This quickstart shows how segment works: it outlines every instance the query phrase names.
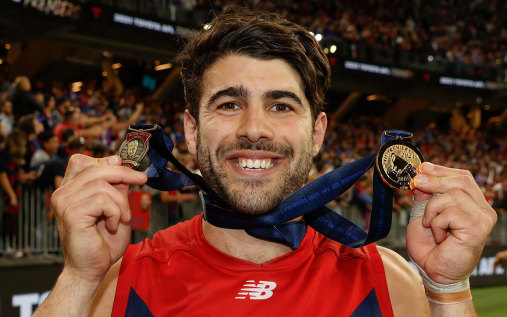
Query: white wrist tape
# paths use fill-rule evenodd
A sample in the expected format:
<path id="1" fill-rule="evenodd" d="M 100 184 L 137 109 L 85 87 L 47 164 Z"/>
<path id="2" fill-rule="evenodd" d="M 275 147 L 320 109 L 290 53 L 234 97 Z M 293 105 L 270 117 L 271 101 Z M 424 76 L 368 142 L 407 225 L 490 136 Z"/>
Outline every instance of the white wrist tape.
<path id="1" fill-rule="evenodd" d="M 414 264 L 418 269 L 422 279 L 423 284 L 426 290 L 426 294 L 429 301 L 440 304 L 452 304 L 459 303 L 470 300 L 472 298 L 469 292 L 470 286 L 468 277 L 461 281 L 451 284 L 444 284 L 438 283 L 432 280 L 421 267 L 420 267 L 411 259 Z M 417 202 L 415 200 L 411 209 L 409 223 L 424 215 L 426 205 L 429 200 Z M 455 294 L 458 293 L 462 293 L 455 297 L 456 301 L 441 300 L 441 298 L 445 298 L 445 296 L 441 297 L 437 294 Z"/>
<path id="2" fill-rule="evenodd" d="M 410 212 L 409 223 L 410 223 L 416 219 L 423 216 L 424 215 L 425 207 L 429 200 L 424 200 L 426 201 L 414 201 Z"/>
<path id="3" fill-rule="evenodd" d="M 441 284 L 434 281 L 427 275 L 425 271 L 414 262 L 414 264 L 417 268 L 422 278 L 423 283 L 426 289 L 434 293 L 441 294 L 458 293 L 466 290 L 470 288 L 469 279 L 468 277 L 461 281 L 451 284 Z"/>

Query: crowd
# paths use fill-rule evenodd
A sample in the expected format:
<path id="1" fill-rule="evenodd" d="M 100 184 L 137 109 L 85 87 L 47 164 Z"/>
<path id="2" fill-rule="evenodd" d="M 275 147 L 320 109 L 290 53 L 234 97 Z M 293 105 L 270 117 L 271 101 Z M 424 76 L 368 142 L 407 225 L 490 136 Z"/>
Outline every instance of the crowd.
<path id="1" fill-rule="evenodd" d="M 414 1 L 398 0 L 394 1 L 308 0 L 251 0 L 247 1 L 231 0 L 153 0 L 151 1 L 122 1 L 117 3 L 122 9 L 158 16 L 178 24 L 193 27 L 203 25 L 215 15 L 232 5 L 248 6 L 252 8 L 278 12 L 284 17 L 306 27 L 315 34 L 320 34 L 329 42 L 339 44 L 338 53 L 346 57 L 378 62 L 395 62 L 400 65 L 423 64 L 430 62 L 441 62 L 447 64 L 446 71 L 455 70 L 461 74 L 496 76 L 488 73 L 492 69 L 501 70 L 497 73 L 504 79 L 507 68 L 507 2 L 499 0 L 488 1 L 476 0 L 463 1 L 449 0 Z M 108 4 L 112 0 L 102 0 Z"/>
<path id="2" fill-rule="evenodd" d="M 37 187 L 49 192 L 60 186 L 69 157 L 76 152 L 100 158 L 117 152 L 128 126 L 135 123 L 160 124 L 175 142 L 175 156 L 190 170 L 198 170 L 195 159 L 188 153 L 184 139 L 182 123 L 184 103 L 180 101 L 163 103 L 153 102 L 138 89 L 125 89 L 120 85 L 98 85 L 94 82 L 85 83 L 80 91 L 73 92 L 60 83 L 55 83 L 40 90 L 32 91 L 29 78 L 21 76 L 12 81 L 3 81 L 0 99 L 0 175 L 2 194 L 0 202 L 3 206 L 2 229 L 4 238 L 2 248 L 5 254 L 12 254 L 15 238 L 18 234 L 19 213 L 22 206 L 21 195 L 22 188 Z M 415 131 L 414 142 L 421 150 L 426 160 L 447 166 L 467 169 L 471 171 L 489 201 L 501 215 L 507 210 L 507 137 L 484 126 L 476 130 L 468 127 L 457 130 L 446 127 L 441 129 L 432 124 L 420 131 Z M 379 136 L 383 130 L 393 128 L 376 116 L 353 116 L 342 122 L 330 121 L 325 143 L 321 152 L 315 159 L 309 181 L 336 168 L 373 152 L 379 148 Z M 153 200 L 152 209 L 158 209 L 158 217 L 154 211 L 151 226 L 140 235 L 134 235 L 134 239 L 140 239 L 161 228 L 192 217 L 202 211 L 197 188 L 186 188 L 180 191 L 160 192 L 144 187 L 132 189 L 138 191 L 149 192 Z M 346 193 L 330 204 L 331 208 L 350 219 L 366 229 L 371 209 L 372 179 L 371 172 Z M 397 191 L 395 198 L 392 233 L 385 242 L 397 246 L 402 244 L 411 199 L 410 192 Z M 49 205 L 46 214 L 46 221 L 54 221 Z M 495 243 L 507 237 L 500 235 L 491 237 Z"/>
<path id="3" fill-rule="evenodd" d="M 103 82 L 90 81 L 82 84 L 76 89 L 57 82 L 45 85 L 38 82 L 34 90 L 28 77 L 21 76 L 9 80 L 0 78 L 0 206 L 3 211 L 0 239 L 0 250 L 7 254 L 16 253 L 20 209 L 26 204 L 22 196 L 23 189 L 35 188 L 50 192 L 60 186 L 69 157 L 76 152 L 100 158 L 117 152 L 128 126 L 135 123 L 160 124 L 176 143 L 175 155 L 190 170 L 198 170 L 197 164 L 186 148 L 182 123 L 184 104 L 180 99 L 163 103 L 155 102 L 139 87 L 126 89 L 113 70 L 110 62 L 105 61 L 102 66 L 109 75 Z M 501 72 L 507 69 L 507 3 L 499 0 L 489 1 L 399 1 L 303 0 L 299 1 L 277 0 L 217 0 L 213 1 L 191 0 L 116 1 L 102 0 L 104 4 L 117 6 L 121 9 L 159 15 L 179 24 L 193 27 L 204 24 L 214 15 L 233 5 L 240 5 L 268 11 L 277 11 L 284 17 L 304 26 L 328 40 L 343 43 L 340 54 L 354 58 L 369 60 L 373 51 L 374 59 L 382 56 L 399 63 L 417 56 L 430 56 L 462 65 L 462 70 L 475 72 L 483 66 L 492 66 Z M 501 215 L 507 210 L 507 138 L 484 126 L 478 129 L 467 126 L 456 127 L 441 128 L 431 125 L 420 131 L 415 131 L 414 143 L 420 147 L 425 158 L 433 163 L 470 170 L 489 201 Z M 323 149 L 316 159 L 309 180 L 374 151 L 379 147 L 379 134 L 390 126 L 378 118 L 354 116 L 343 122 L 331 121 Z M 147 192 L 152 200 L 151 208 L 160 212 L 153 214 L 149 230 L 142 226 L 144 234 L 134 236 L 137 240 L 166 226 L 188 219 L 202 211 L 197 188 L 161 193 L 146 187 L 132 190 Z M 371 209 L 372 178 L 371 173 L 333 203 L 329 206 L 366 229 Z M 411 198 L 409 192 L 396 192 L 392 233 L 386 243 L 403 244 L 403 229 L 406 225 Z M 44 204 L 47 221 L 55 221 L 47 200 Z M 493 242 L 507 239 L 507 233 L 492 236 Z M 507 226 L 500 221 L 498 226 Z"/>

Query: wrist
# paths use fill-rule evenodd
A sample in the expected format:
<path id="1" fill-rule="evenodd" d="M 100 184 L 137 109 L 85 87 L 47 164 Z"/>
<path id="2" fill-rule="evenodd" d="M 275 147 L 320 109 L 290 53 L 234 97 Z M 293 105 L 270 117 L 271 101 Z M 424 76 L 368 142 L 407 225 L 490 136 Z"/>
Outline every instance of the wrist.
<path id="1" fill-rule="evenodd" d="M 435 304 L 441 304 L 445 305 L 454 304 L 458 304 L 463 303 L 467 301 L 472 300 L 472 296 L 470 288 L 459 292 L 449 293 L 436 293 L 431 291 L 425 287 L 425 293 L 428 300 L 429 301 Z"/>
<path id="2" fill-rule="evenodd" d="M 86 293 L 94 294 L 98 288 L 104 277 L 92 277 L 86 276 L 77 272 L 73 269 L 65 265 L 59 277 L 59 281 L 61 279 L 63 284 L 70 285 L 81 290 Z"/>
<path id="3" fill-rule="evenodd" d="M 429 301 L 435 304 L 457 304 L 472 300 L 472 296 L 470 288 L 469 279 L 468 275 L 465 279 L 454 283 L 448 284 L 443 284 L 436 282 L 429 277 L 424 270 L 420 267 L 414 262 L 420 273 L 425 290 L 425 293 L 428 300 Z"/>

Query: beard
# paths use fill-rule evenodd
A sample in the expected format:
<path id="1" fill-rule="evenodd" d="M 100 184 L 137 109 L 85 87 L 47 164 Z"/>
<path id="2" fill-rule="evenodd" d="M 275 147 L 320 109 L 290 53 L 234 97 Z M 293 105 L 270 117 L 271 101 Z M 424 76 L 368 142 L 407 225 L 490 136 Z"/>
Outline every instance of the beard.
<path id="1" fill-rule="evenodd" d="M 302 153 L 295 155 L 293 148 L 287 144 L 282 144 L 263 140 L 255 142 L 240 140 L 233 142 L 225 142 L 219 145 L 213 157 L 207 144 L 203 143 L 198 132 L 197 139 L 197 157 L 200 171 L 205 181 L 230 207 L 239 212 L 254 215 L 266 214 L 277 207 L 280 202 L 305 184 L 310 171 L 313 157 L 311 153 L 312 142 L 305 142 Z M 228 178 L 225 166 L 225 158 L 232 151 L 238 150 L 260 150 L 275 153 L 282 156 L 286 160 L 285 169 L 281 177 L 257 178 L 249 178 L 234 176 Z"/>

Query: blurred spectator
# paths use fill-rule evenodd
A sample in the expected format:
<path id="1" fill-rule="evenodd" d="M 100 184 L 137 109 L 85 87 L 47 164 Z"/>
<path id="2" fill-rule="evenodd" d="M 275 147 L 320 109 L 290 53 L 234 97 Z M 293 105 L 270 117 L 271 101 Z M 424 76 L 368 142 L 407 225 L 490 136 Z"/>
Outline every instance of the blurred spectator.
<path id="1" fill-rule="evenodd" d="M 19 202 L 21 191 L 21 184 L 29 183 L 35 179 L 35 171 L 25 173 L 22 167 L 25 163 L 26 142 L 26 138 L 23 132 L 15 128 L 7 137 L 5 151 L 1 152 L 0 163 L 0 183 L 4 193 L 4 203 L 3 224 L 4 226 L 3 231 L 6 235 L 5 248 L 7 254 L 14 253 L 12 246 L 14 246 L 14 240 L 18 233 L 18 226 L 20 206 Z M 18 250 L 15 254 L 16 258 L 23 254 Z"/>
<path id="2" fill-rule="evenodd" d="M 39 115 L 38 120 L 43 124 L 45 132 L 46 131 L 52 131 L 58 122 L 55 122 L 55 116 L 54 112 L 56 108 L 56 104 L 54 96 L 51 94 L 46 94 L 44 97 L 44 107 L 43 112 Z"/>
<path id="3" fill-rule="evenodd" d="M 6 134 L 10 133 L 14 125 L 14 115 L 12 111 L 12 102 L 9 100 L 4 100 L 2 103 L 0 100 L 0 121 L 2 121 L 4 126 L 4 130 Z"/>
<path id="4" fill-rule="evenodd" d="M 54 133 L 50 131 L 46 131 L 41 134 L 39 138 L 41 146 L 41 148 L 37 149 L 33 154 L 30 161 L 30 167 L 34 168 L 39 165 L 43 163 L 47 162 L 54 158 L 57 152 L 59 144 L 57 136 L 53 134 Z"/>
<path id="5" fill-rule="evenodd" d="M 64 121 L 56 125 L 54 129 L 54 134 L 58 137 L 60 142 L 63 142 L 62 136 L 62 132 L 67 129 L 70 129 L 74 131 L 75 135 L 85 137 L 98 138 L 105 130 L 100 124 L 105 121 L 106 117 L 105 116 L 94 118 L 89 118 L 85 116 L 81 116 L 81 113 L 79 109 L 71 107 L 72 108 L 67 109 L 64 115 Z"/>
<path id="6" fill-rule="evenodd" d="M 57 155 L 58 159 L 64 162 L 65 167 L 70 157 L 74 154 L 81 154 L 85 153 L 87 149 L 86 144 L 84 137 L 75 136 L 71 136 L 68 140 L 68 142 L 63 144 L 59 148 Z"/>
<path id="7" fill-rule="evenodd" d="M 59 187 L 65 173 L 65 165 L 63 161 L 58 159 L 56 154 L 59 146 L 58 139 L 51 131 L 45 131 L 39 137 L 42 148 L 37 150 L 33 155 L 30 164 L 31 168 L 35 170 L 37 178 L 34 182 L 34 185 L 45 188 L 51 189 L 55 189 Z"/>
<path id="8" fill-rule="evenodd" d="M 33 155 L 37 150 L 41 149 L 38 139 L 38 135 L 44 131 L 43 125 L 37 120 L 37 116 L 35 114 L 32 114 L 21 117 L 18 123 L 18 127 L 24 134 L 26 138 L 26 148 L 24 160 L 24 170 L 29 172 L 31 159 Z"/>
<path id="9" fill-rule="evenodd" d="M 25 76 L 17 76 L 13 84 L 15 90 L 11 98 L 13 109 L 13 113 L 16 122 L 20 118 L 25 115 L 31 114 L 39 112 L 40 114 L 43 110 L 42 105 L 38 103 L 30 93 L 31 87 L 30 80 Z"/>

